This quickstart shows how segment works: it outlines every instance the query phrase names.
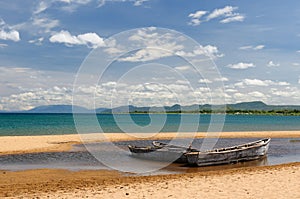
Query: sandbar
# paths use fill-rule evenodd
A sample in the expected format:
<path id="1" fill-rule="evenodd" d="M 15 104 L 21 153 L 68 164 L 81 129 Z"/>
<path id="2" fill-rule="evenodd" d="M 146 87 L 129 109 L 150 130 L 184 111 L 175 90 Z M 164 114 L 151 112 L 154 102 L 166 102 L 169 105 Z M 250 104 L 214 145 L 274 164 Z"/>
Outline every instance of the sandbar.
<path id="1" fill-rule="evenodd" d="M 300 131 L 264 131 L 256 132 L 224 132 L 218 133 L 214 132 L 208 133 L 201 132 L 195 133 L 167 132 L 153 134 L 149 133 L 133 133 L 129 134 L 123 133 L 94 133 L 81 135 L 77 134 L 59 135 L 49 135 L 27 136 L 0 136 L 0 155 L 9 154 L 31 153 L 42 152 L 56 152 L 67 151 L 71 149 L 74 144 L 97 142 L 102 142 L 109 141 L 114 142 L 119 141 L 138 140 L 147 139 L 156 140 L 163 139 L 184 138 L 188 138 L 192 137 L 197 138 L 216 137 L 225 138 L 268 138 L 266 137 L 275 138 L 300 138 Z"/>

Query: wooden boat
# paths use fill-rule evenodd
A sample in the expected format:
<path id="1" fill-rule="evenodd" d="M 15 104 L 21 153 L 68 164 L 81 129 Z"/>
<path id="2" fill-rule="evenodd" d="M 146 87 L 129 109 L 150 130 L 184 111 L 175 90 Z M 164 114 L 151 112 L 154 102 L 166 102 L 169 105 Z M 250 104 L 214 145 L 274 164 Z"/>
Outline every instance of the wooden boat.
<path id="1" fill-rule="evenodd" d="M 187 163 L 187 159 L 185 155 L 188 152 L 193 152 L 191 151 L 197 152 L 198 150 L 188 147 L 188 148 L 180 146 L 171 145 L 155 141 L 152 144 L 153 146 L 140 147 L 136 146 L 128 145 L 128 147 L 132 155 L 132 156 L 143 159 L 147 159 L 151 160 L 167 162 Z"/>
<path id="2" fill-rule="evenodd" d="M 189 152 L 185 154 L 188 164 L 192 165 L 201 166 L 205 166 L 223 164 L 237 163 L 238 162 L 256 160 L 264 157 L 267 153 L 269 146 L 270 141 L 271 139 L 269 137 L 268 139 L 264 139 L 253 142 L 231 147 L 225 148 L 221 148 L 208 151 L 204 152 Z"/>

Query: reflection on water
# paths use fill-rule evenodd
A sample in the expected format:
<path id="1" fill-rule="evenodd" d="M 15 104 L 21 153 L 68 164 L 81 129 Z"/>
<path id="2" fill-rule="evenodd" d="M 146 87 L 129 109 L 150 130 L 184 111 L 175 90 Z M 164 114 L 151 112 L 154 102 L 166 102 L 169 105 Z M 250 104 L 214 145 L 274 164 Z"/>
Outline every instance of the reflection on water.
<path id="1" fill-rule="evenodd" d="M 29 154 L 5 155 L 0 156 L 0 170 L 24 170 L 29 169 L 50 168 L 76 170 L 88 170 L 111 169 L 98 161 L 94 156 L 87 152 L 84 145 L 77 145 L 69 152 L 53 152 Z M 248 167 L 252 166 L 273 165 L 294 162 L 300 162 L 300 142 L 290 141 L 294 139 L 272 139 L 270 145 L 268 156 L 264 159 L 255 161 L 238 163 L 236 164 L 215 166 L 203 167 L 187 167 L 186 165 L 176 164 L 172 164 L 158 171 L 157 171 L 148 174 L 150 175 L 158 174 L 175 173 L 198 172 L 204 171 L 219 170 L 233 168 Z M 125 171 L 128 167 L 132 167 L 135 160 L 135 158 L 131 157 L 127 147 L 128 144 L 135 145 L 150 145 L 152 141 L 143 141 L 133 141 L 119 142 L 115 143 L 116 147 L 122 151 L 122 155 L 115 157 L 116 151 L 108 148 L 103 148 L 104 144 L 95 143 L 88 146 L 89 150 L 97 151 L 105 156 L 109 160 L 118 160 L 118 167 L 124 167 Z M 244 143 L 256 140 L 257 139 L 219 139 L 216 144 L 215 148 L 230 146 Z M 195 139 L 192 146 L 199 149 L 204 139 Z M 151 164 L 154 162 L 148 161 L 144 161 L 144 164 Z M 164 142 L 168 142 L 168 140 L 164 140 Z M 212 144 L 215 140 L 211 140 Z"/>

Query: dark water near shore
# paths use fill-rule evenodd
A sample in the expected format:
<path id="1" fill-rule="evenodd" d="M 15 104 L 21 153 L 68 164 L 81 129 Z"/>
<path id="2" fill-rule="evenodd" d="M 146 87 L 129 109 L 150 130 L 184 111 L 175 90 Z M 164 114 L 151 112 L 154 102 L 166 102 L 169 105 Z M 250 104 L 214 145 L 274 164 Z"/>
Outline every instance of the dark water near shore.
<path id="1" fill-rule="evenodd" d="M 222 127 L 222 121 L 225 117 L 224 127 L 220 129 L 216 131 L 279 131 L 300 130 L 300 116 L 281 116 L 259 115 L 212 115 L 207 115 L 185 114 L 152 114 L 150 119 L 149 114 L 134 114 L 130 115 L 124 114 L 117 115 L 101 114 L 96 116 L 97 124 L 91 122 L 94 116 L 85 114 L 77 116 L 77 118 L 84 132 L 99 132 L 99 124 L 104 132 L 147 132 L 176 132 L 178 131 L 185 132 L 194 130 L 203 132 L 207 131 L 210 124 L 214 126 L 219 125 Z M 76 134 L 77 132 L 72 114 L 0 114 L 0 136 L 5 136 L 14 135 L 18 136 L 25 135 L 43 135 L 66 134 Z M 161 123 L 165 118 L 166 122 Z M 132 128 L 136 125 L 138 128 Z M 183 129 L 180 130 L 180 124 Z"/>
<path id="2" fill-rule="evenodd" d="M 86 150 L 85 145 L 78 145 L 68 152 L 53 152 L 29 154 L 11 155 L 4 155 L 0 156 L 0 170 L 10 170 L 14 171 L 21 170 L 46 168 L 55 169 L 82 170 L 88 170 L 111 169 L 100 162 Z M 205 167 L 189 167 L 179 164 L 172 164 L 160 170 L 149 173 L 149 175 L 176 173 L 196 172 L 203 171 L 253 166 L 272 165 L 295 162 L 300 162 L 300 139 L 293 138 L 289 139 L 281 139 L 272 139 L 270 145 L 268 156 L 264 159 L 258 161 L 254 161 L 228 165 Z M 151 145 L 151 141 L 127 141 L 125 142 L 118 142 L 114 144 L 119 148 L 127 151 L 124 156 L 118 158 L 118 162 L 129 163 L 134 160 L 127 148 L 127 144 L 136 145 Z M 244 139 L 219 139 L 214 148 L 225 147 L 257 140 L 255 139 L 242 138 Z M 114 160 L 114 151 L 108 150 L 104 150 L 100 153 L 106 153 L 108 160 L 110 157 L 113 162 Z M 200 147 L 204 139 L 196 139 L 193 143 L 193 147 L 200 148 Z M 97 150 L 98 144 L 89 144 L 89 149 Z M 124 169 L 129 165 L 123 164 Z M 122 164 L 117 165 L 122 168 Z"/>

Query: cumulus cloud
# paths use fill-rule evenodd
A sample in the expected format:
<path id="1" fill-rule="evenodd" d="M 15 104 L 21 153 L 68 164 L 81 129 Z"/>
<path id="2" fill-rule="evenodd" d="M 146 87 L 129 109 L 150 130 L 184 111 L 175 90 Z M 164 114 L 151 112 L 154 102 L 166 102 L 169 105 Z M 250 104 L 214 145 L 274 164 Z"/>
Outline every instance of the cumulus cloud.
<path id="1" fill-rule="evenodd" d="M 264 86 L 262 87 L 271 86 L 286 86 L 291 85 L 287 82 L 283 81 L 274 82 L 276 81 L 268 80 L 252 79 L 245 79 L 240 82 L 239 82 L 234 85 L 238 87 L 251 86 Z"/>
<path id="2" fill-rule="evenodd" d="M 197 82 L 207 84 L 212 83 L 212 81 L 208 79 L 201 79 Z"/>
<path id="3" fill-rule="evenodd" d="M 0 39 L 5 40 L 9 40 L 16 41 L 14 42 L 20 41 L 20 39 L 19 32 L 15 30 L 11 30 L 7 31 L 3 30 L 0 30 Z"/>
<path id="4" fill-rule="evenodd" d="M 189 81 L 177 79 L 172 81 L 157 83 L 140 83 L 108 81 L 101 82 L 97 85 L 79 85 L 76 89 L 78 105 L 84 106 L 88 108 L 94 108 L 94 103 L 91 103 L 95 96 L 95 103 L 96 107 L 105 107 L 125 105 L 129 103 L 138 106 L 153 106 L 172 105 L 178 103 L 185 105 L 200 103 L 210 103 L 212 98 L 216 101 L 223 103 L 221 93 L 218 89 L 212 89 L 200 84 L 192 89 L 190 87 Z M 61 74 L 42 71 L 37 71 L 27 68 L 10 68 L 0 67 L 0 88 L 2 92 L 6 89 L 2 86 L 14 86 L 19 88 L 17 94 L 15 88 L 11 94 L 3 92 L 0 101 L 0 108 L 6 110 L 24 110 L 32 108 L 36 106 L 54 104 L 72 104 L 73 76 L 66 73 Z M 299 86 L 292 87 L 288 82 L 271 80 L 249 79 L 245 79 L 232 86 L 226 86 L 226 99 L 229 102 L 262 100 L 273 103 L 299 103 L 300 95 Z M 225 77 L 210 79 L 200 79 L 198 83 L 214 83 L 214 81 L 227 81 L 229 79 Z M 67 78 L 69 78 L 69 83 L 65 83 Z M 13 80 L 9 81 L 13 76 Z"/>
<path id="5" fill-rule="evenodd" d="M 149 61 L 162 58 L 171 56 L 177 54 L 178 51 L 182 51 L 184 49 L 184 45 L 181 40 L 171 33 L 163 33 L 157 32 L 155 27 L 151 27 L 138 30 L 127 39 L 130 41 L 130 45 L 134 45 L 140 47 L 141 49 L 124 56 L 118 59 L 119 61 L 134 62 L 138 62 Z M 122 47 L 126 49 L 126 46 Z"/>
<path id="6" fill-rule="evenodd" d="M 224 54 L 219 52 L 219 50 L 217 46 L 209 45 L 203 46 L 201 45 L 195 49 L 191 52 L 189 52 L 181 51 L 181 50 L 176 52 L 176 55 L 180 56 L 193 57 L 200 55 L 204 55 L 214 59 L 217 58 L 223 57 L 224 55 Z"/>
<path id="7" fill-rule="evenodd" d="M 207 20 L 209 20 L 223 16 L 228 17 L 229 17 L 233 15 L 233 11 L 238 9 L 238 7 L 226 6 L 224 8 L 218 9 L 213 10 L 213 12 L 207 16 Z"/>
<path id="8" fill-rule="evenodd" d="M 274 63 L 273 61 L 269 61 L 267 65 L 269 67 L 275 67 L 280 66 L 280 63 Z"/>
<path id="9" fill-rule="evenodd" d="M 91 48 L 97 48 L 95 47 L 105 46 L 103 38 L 99 37 L 96 33 L 90 33 L 80 34 L 76 36 L 75 35 L 71 35 L 68 31 L 63 30 L 59 32 L 52 35 L 49 39 L 50 42 L 55 43 L 62 43 L 68 46 L 79 45 L 85 45 Z"/>
<path id="10" fill-rule="evenodd" d="M 237 69 L 243 69 L 252 68 L 256 66 L 252 63 L 245 63 L 241 62 L 236 64 L 231 64 L 227 65 L 228 68 Z"/>
<path id="11" fill-rule="evenodd" d="M 6 24 L 5 21 L 0 18 L 0 39 L 3 40 L 10 40 L 16 42 L 20 41 L 20 36 L 19 32 L 12 27 Z"/>
<path id="12" fill-rule="evenodd" d="M 223 54 L 219 52 L 218 47 L 212 45 L 200 46 L 202 45 L 191 48 L 185 44 L 186 39 L 177 35 L 179 34 L 168 33 L 157 31 L 156 27 L 150 27 L 135 31 L 137 33 L 130 35 L 128 39 L 130 43 L 130 46 L 142 48 L 139 50 L 137 50 L 129 54 L 130 55 L 126 54 L 118 59 L 119 61 L 134 62 L 141 62 L 153 60 L 168 57 L 174 56 L 189 57 L 198 57 L 202 55 L 212 58 L 216 58 L 224 56 Z M 125 48 L 129 46 L 119 46 L 116 48 L 118 42 L 114 42 L 113 47 L 108 48 L 103 51 L 110 53 L 118 52 L 123 49 L 123 51 L 127 52 Z"/>

